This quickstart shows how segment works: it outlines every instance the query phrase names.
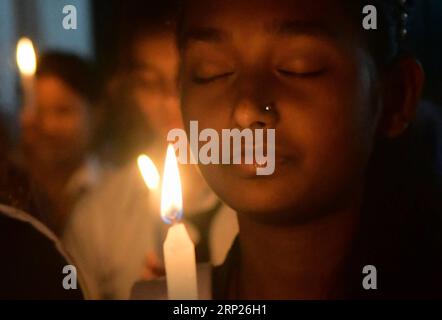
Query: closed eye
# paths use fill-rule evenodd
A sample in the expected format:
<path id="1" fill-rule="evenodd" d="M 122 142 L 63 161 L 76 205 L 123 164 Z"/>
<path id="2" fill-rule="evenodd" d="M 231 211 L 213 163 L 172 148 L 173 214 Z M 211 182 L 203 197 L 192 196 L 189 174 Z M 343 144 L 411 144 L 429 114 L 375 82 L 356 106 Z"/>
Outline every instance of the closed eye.
<path id="1" fill-rule="evenodd" d="M 316 70 L 312 71 L 298 72 L 295 71 L 278 68 L 277 71 L 280 75 L 288 77 L 308 78 L 312 77 L 316 77 L 322 75 L 325 71 L 325 69 Z"/>
<path id="2" fill-rule="evenodd" d="M 219 80 L 225 79 L 234 74 L 234 72 L 224 72 L 226 73 L 217 74 L 212 76 L 206 77 L 196 76 L 196 75 L 192 77 L 192 81 L 197 84 L 206 84 Z"/>

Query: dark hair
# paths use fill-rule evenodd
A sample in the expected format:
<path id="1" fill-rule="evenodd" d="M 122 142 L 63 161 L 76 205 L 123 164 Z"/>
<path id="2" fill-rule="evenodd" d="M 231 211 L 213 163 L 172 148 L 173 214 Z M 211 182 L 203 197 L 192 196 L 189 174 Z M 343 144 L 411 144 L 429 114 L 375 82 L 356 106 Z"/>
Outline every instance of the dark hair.
<path id="1" fill-rule="evenodd" d="M 52 51 L 43 54 L 39 59 L 36 74 L 37 78 L 44 76 L 51 75 L 60 79 L 76 92 L 93 105 L 98 95 L 98 87 L 95 70 L 91 62 L 76 55 L 59 51 Z"/>
<path id="2" fill-rule="evenodd" d="M 370 4 L 377 8 L 378 20 L 378 29 L 366 31 L 361 28 L 363 35 L 368 41 L 368 47 L 379 66 L 387 65 L 399 57 L 409 53 L 407 44 L 408 34 L 410 30 L 413 10 L 414 6 L 413 0 L 370 0 L 372 1 L 360 0 L 357 1 L 351 0 L 346 1 L 356 5 L 359 14 L 354 15 L 359 18 L 359 26 L 360 24 L 360 19 L 363 7 Z"/>

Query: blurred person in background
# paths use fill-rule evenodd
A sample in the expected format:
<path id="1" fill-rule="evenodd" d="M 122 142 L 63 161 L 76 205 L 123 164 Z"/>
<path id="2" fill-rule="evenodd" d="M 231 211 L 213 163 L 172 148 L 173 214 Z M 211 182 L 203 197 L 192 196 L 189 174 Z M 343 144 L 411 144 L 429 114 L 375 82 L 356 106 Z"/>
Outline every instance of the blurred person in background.
<path id="1" fill-rule="evenodd" d="M 55 232 L 61 234 L 70 209 L 79 198 L 99 180 L 100 170 L 98 163 L 91 153 L 94 124 L 94 115 L 93 108 L 97 91 L 93 67 L 89 62 L 77 56 L 68 53 L 58 52 L 49 52 L 40 56 L 36 77 L 35 91 L 36 95 L 35 108 L 24 110 L 20 117 L 22 132 L 21 146 L 24 153 L 20 163 L 29 173 L 36 183 L 48 197 L 52 209 L 38 218 Z"/>
<path id="2" fill-rule="evenodd" d="M 77 290 L 64 290 L 63 285 L 63 268 L 72 262 L 63 249 L 59 239 L 46 227 L 34 217 L 26 212 L 31 212 L 35 215 L 45 208 L 41 206 L 41 198 L 35 193 L 36 189 L 26 174 L 9 161 L 8 157 L 10 150 L 10 146 L 7 131 L 0 118 L 0 182 L 0 255 L 1 259 L 0 268 L 0 299 L 80 299 L 84 297 L 78 283 Z"/>
<path id="3" fill-rule="evenodd" d="M 7 122 L 0 116 L 0 155 L 0 203 L 16 208 L 23 211 L 28 212 L 37 217 L 50 210 L 48 198 L 41 192 L 35 182 L 30 178 L 29 174 L 17 165 L 14 161 L 13 155 L 14 155 L 10 136 L 5 124 Z"/>
<path id="4" fill-rule="evenodd" d="M 111 120 L 107 132 L 113 134 L 113 143 L 106 150 L 104 160 L 111 161 L 119 166 L 113 173 L 106 177 L 101 185 L 81 201 L 74 211 L 64 234 L 63 241 L 69 251 L 81 265 L 86 279 L 93 292 L 91 299 L 128 299 L 133 282 L 142 279 L 150 279 L 160 276 L 162 272 L 161 246 L 164 235 L 164 223 L 160 220 L 159 198 L 155 200 L 158 205 L 152 206 L 151 196 L 141 176 L 136 160 L 139 153 L 146 153 L 154 162 L 161 174 L 167 146 L 167 133 L 173 128 L 183 128 L 177 91 L 178 55 L 175 44 L 173 15 L 168 10 L 156 11 L 148 18 L 145 13 L 153 11 L 139 9 L 131 2 L 131 11 L 143 13 L 140 17 L 127 19 L 130 23 L 130 28 L 125 35 L 125 43 L 118 68 L 109 84 L 105 103 Z M 196 255 L 199 262 L 211 262 L 218 264 L 222 262 L 238 230 L 235 213 L 218 199 L 206 183 L 194 165 L 181 165 L 180 172 L 182 179 L 185 222 L 196 245 Z"/>

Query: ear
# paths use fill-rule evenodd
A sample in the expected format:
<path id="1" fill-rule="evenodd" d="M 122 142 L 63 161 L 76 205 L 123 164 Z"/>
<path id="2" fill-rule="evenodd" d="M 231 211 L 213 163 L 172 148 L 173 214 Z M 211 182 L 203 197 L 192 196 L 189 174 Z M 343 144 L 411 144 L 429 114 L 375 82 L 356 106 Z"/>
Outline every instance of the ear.
<path id="1" fill-rule="evenodd" d="M 407 128 L 410 122 L 414 119 L 424 83 L 424 73 L 421 65 L 417 60 L 410 58 L 402 58 L 395 63 L 384 75 L 383 94 L 383 110 L 379 129 L 381 133 L 389 138 L 395 138 L 402 134 Z"/>

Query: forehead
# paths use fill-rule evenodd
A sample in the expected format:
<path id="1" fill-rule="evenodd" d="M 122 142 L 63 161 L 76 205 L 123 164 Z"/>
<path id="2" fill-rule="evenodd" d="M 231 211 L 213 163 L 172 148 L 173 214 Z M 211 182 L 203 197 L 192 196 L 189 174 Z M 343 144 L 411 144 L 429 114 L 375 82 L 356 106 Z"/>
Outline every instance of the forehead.
<path id="1" fill-rule="evenodd" d="M 37 100 L 44 106 L 48 105 L 48 106 L 60 104 L 67 104 L 75 101 L 82 100 L 82 97 L 74 90 L 69 87 L 64 81 L 57 77 L 52 75 L 45 75 L 37 78 L 36 85 L 37 90 L 36 93 Z"/>
<path id="2" fill-rule="evenodd" d="M 63 80 L 58 77 L 54 75 L 44 75 L 37 78 L 37 80 L 36 85 L 38 89 L 38 92 L 43 92 L 46 94 L 45 95 L 41 94 L 38 96 L 45 96 L 48 92 L 49 93 L 53 96 L 63 96 L 63 94 L 69 93 L 73 93 L 73 90 L 72 90 L 65 84 Z"/>
<path id="3" fill-rule="evenodd" d="M 194 0 L 187 6 L 181 32 L 181 43 L 186 43 L 190 40 L 207 40 L 211 37 L 218 41 L 239 36 L 255 35 L 263 32 L 272 33 L 279 31 L 283 33 L 324 33 L 324 35 L 337 37 L 352 33 L 352 29 L 348 13 L 345 5 L 346 1 L 342 0 L 275 0 L 271 1 L 265 0 L 218 0 L 208 1 Z"/>

